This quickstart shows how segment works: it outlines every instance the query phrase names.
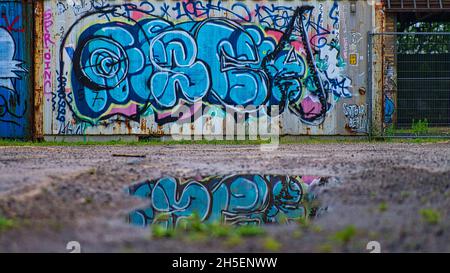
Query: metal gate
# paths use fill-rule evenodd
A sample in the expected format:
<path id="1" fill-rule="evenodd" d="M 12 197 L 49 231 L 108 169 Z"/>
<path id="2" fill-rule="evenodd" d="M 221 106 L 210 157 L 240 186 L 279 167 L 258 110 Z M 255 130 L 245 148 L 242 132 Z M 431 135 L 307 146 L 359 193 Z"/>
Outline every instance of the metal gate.
<path id="1" fill-rule="evenodd" d="M 33 8 L 32 10 L 33 1 L 5 1 L 1 0 L 0 3 L 0 137 L 15 138 L 30 138 L 32 135 L 33 86 L 32 81 L 33 77 L 32 60 L 32 37 L 34 29 L 32 19 Z"/>
<path id="2" fill-rule="evenodd" d="M 444 32 L 419 32 L 415 33 L 397 32 L 389 33 L 369 33 L 369 65 L 370 85 L 372 93 L 372 104 L 374 108 L 375 120 L 378 112 L 381 128 L 377 128 L 383 136 L 429 136 L 450 137 L 450 33 Z"/>

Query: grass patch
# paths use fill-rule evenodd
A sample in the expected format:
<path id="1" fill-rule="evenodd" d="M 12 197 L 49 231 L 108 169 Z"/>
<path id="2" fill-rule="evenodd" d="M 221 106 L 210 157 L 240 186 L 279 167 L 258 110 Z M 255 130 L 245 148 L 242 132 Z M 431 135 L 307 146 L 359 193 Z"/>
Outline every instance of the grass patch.
<path id="1" fill-rule="evenodd" d="M 112 146 L 119 145 L 148 146 L 171 145 L 242 145 L 256 145 L 267 144 L 271 142 L 268 140 L 221 140 L 164 140 L 157 139 L 133 141 L 112 140 L 108 141 L 25 141 L 4 139 L 0 139 L 0 146 L 15 146 L 22 147 L 29 146 L 40 147 L 63 146 Z"/>
<path id="2" fill-rule="evenodd" d="M 441 220 L 441 216 L 439 212 L 433 209 L 421 209 L 419 212 L 421 216 L 423 221 L 429 224 L 434 225 L 438 224 Z"/>
<path id="3" fill-rule="evenodd" d="M 236 233 L 244 237 L 250 237 L 257 236 L 265 234 L 265 230 L 259 226 L 248 225 L 246 226 L 241 226 L 236 228 Z"/>
<path id="4" fill-rule="evenodd" d="M 385 136 L 391 137 L 395 135 L 396 134 L 396 130 L 394 126 L 395 125 L 391 125 L 387 127 L 386 127 L 384 131 Z"/>
<path id="5" fill-rule="evenodd" d="M 243 242 L 243 241 L 242 237 L 236 234 L 233 234 L 226 238 L 226 240 L 224 242 L 225 246 L 230 247 L 235 247 L 242 244 Z"/>
<path id="6" fill-rule="evenodd" d="M 211 234 L 213 237 L 224 238 L 225 238 L 231 235 L 233 231 L 231 226 L 218 223 L 215 223 L 211 224 Z"/>
<path id="7" fill-rule="evenodd" d="M 414 143 L 429 142 L 433 143 L 435 142 L 450 141 L 450 131 L 448 127 L 437 127 L 429 126 L 427 119 L 417 121 L 413 120 L 410 128 L 395 128 L 392 124 L 384 129 L 384 136 L 390 140 L 394 139 L 398 142 L 405 142 Z"/>
<path id="8" fill-rule="evenodd" d="M 81 146 L 112 145 L 131 145 L 140 142 L 134 141 L 123 141 L 119 140 L 103 141 L 76 141 L 72 142 L 60 141 L 24 141 L 16 140 L 0 139 L 0 146 L 17 146 L 22 147 L 29 146 L 38 147 L 61 146 Z"/>
<path id="9" fill-rule="evenodd" d="M 195 233 L 188 233 L 186 239 L 190 242 L 204 242 L 209 241 L 207 240 L 211 238 L 207 235 L 209 234 L 201 233 L 196 232 L 198 233 L 193 232 Z"/>
<path id="10" fill-rule="evenodd" d="M 388 210 L 388 206 L 386 202 L 383 202 L 379 204 L 378 209 L 380 212 L 384 212 Z"/>
<path id="11" fill-rule="evenodd" d="M 357 231 L 356 227 L 352 225 L 350 225 L 335 233 L 332 237 L 333 240 L 340 243 L 344 245 L 348 244 L 356 235 Z"/>
<path id="12" fill-rule="evenodd" d="M 429 130 L 429 127 L 427 119 L 415 121 L 413 118 L 411 129 L 413 133 L 417 136 L 427 134 Z"/>
<path id="13" fill-rule="evenodd" d="M 0 216 L 0 232 L 1 232 L 12 229 L 12 228 L 16 227 L 17 223 L 14 220 L 6 218 L 2 216 Z"/>
<path id="14" fill-rule="evenodd" d="M 157 239 L 162 238 L 174 238 L 186 240 L 190 242 L 203 242 L 220 238 L 225 245 L 225 246 L 232 247 L 236 246 L 242 243 L 245 237 L 254 237 L 263 235 L 267 232 L 260 226 L 250 225 L 234 226 L 217 222 L 204 223 L 198 214 L 194 213 L 189 217 L 180 220 L 178 223 L 176 228 L 167 228 L 165 224 L 170 218 L 169 214 L 160 214 L 155 217 L 155 222 L 151 227 L 152 237 Z"/>
<path id="15" fill-rule="evenodd" d="M 301 228 L 307 229 L 310 228 L 310 222 L 308 218 L 307 217 L 303 217 L 298 219 L 298 224 L 299 224 Z"/>
<path id="16" fill-rule="evenodd" d="M 190 140 L 182 140 L 178 141 L 174 140 L 164 140 L 152 138 L 136 141 L 111 140 L 109 141 L 47 141 L 25 141 L 5 139 L 0 139 L 0 146 L 12 146 L 23 147 L 27 146 L 40 147 L 63 146 L 73 147 L 80 146 L 110 146 L 121 145 L 144 146 L 177 145 L 258 145 L 271 143 L 267 140 Z M 341 144 L 346 143 L 350 144 L 355 143 L 378 143 L 382 142 L 391 143 L 428 143 L 449 142 L 450 139 L 445 137 L 439 138 L 397 138 L 375 139 L 369 140 L 368 138 L 336 137 L 331 136 L 327 137 L 315 136 L 302 136 L 298 137 L 281 137 L 279 144 Z M 412 132 L 410 128 L 407 132 Z"/>
<path id="17" fill-rule="evenodd" d="M 275 252 L 280 250 L 282 245 L 281 244 L 281 243 L 274 238 L 272 237 L 268 237 L 263 240 L 263 248 L 266 250 L 270 251 Z"/>
<path id="18" fill-rule="evenodd" d="M 175 231 L 172 229 L 168 229 L 162 226 L 163 225 L 154 224 L 156 225 L 152 225 L 152 234 L 154 238 L 170 238 L 175 236 Z"/>

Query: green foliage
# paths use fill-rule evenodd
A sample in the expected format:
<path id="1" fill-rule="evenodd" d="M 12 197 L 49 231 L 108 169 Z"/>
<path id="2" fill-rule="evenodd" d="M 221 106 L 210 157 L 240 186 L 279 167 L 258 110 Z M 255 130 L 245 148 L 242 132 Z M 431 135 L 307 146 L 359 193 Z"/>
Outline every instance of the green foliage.
<path id="1" fill-rule="evenodd" d="M 243 243 L 242 237 L 236 234 L 231 234 L 224 242 L 225 245 L 229 247 L 235 247 Z"/>
<path id="2" fill-rule="evenodd" d="M 195 233 L 188 233 L 186 239 L 191 242 L 206 242 L 209 238 L 207 234 L 203 233 L 197 233 L 193 232 Z"/>
<path id="3" fill-rule="evenodd" d="M 429 127 L 427 119 L 417 121 L 417 123 L 413 118 L 412 124 L 412 128 L 411 126 L 412 131 L 416 136 L 423 135 L 427 133 L 428 133 Z"/>
<path id="4" fill-rule="evenodd" d="M 198 232 L 200 233 L 209 231 L 211 228 L 211 226 L 208 226 L 204 223 L 202 221 L 198 213 L 193 213 L 188 219 L 187 217 L 185 228 L 186 231 L 194 232 Z"/>
<path id="5" fill-rule="evenodd" d="M 301 227 L 305 229 L 308 229 L 310 226 L 310 222 L 308 218 L 306 217 L 301 217 L 303 218 L 299 218 L 298 221 L 298 222 L 300 226 Z"/>
<path id="6" fill-rule="evenodd" d="M 166 237 L 167 238 L 174 237 L 175 235 L 175 233 L 173 229 L 168 229 L 161 225 L 157 224 L 153 225 L 152 226 L 152 233 L 153 237 L 158 238 L 162 238 Z"/>
<path id="7" fill-rule="evenodd" d="M 281 243 L 274 238 L 272 237 L 268 237 L 263 240 L 263 245 L 264 249 L 268 250 L 269 251 L 279 251 L 281 248 Z"/>
<path id="8" fill-rule="evenodd" d="M 388 207 L 388 206 L 386 202 L 382 202 L 378 207 L 378 208 L 380 212 L 384 212 L 387 211 Z"/>
<path id="9" fill-rule="evenodd" d="M 422 35 L 406 34 L 397 36 L 397 48 L 399 54 L 424 54 L 431 53 L 435 54 L 440 53 L 448 53 L 450 50 L 450 37 L 447 35 Z M 398 23 L 398 31 L 407 33 L 422 32 L 450 32 L 450 23 L 446 22 L 409 22 L 403 21 Z"/>
<path id="10" fill-rule="evenodd" d="M 441 216 L 439 212 L 433 209 L 421 209 L 420 212 L 419 212 L 422 218 L 422 220 L 429 224 L 430 224 L 434 225 L 439 223 L 441 220 Z"/>
<path id="11" fill-rule="evenodd" d="M 251 225 L 244 225 L 246 226 L 241 226 L 237 228 L 236 229 L 236 233 L 244 237 L 256 236 L 263 235 L 265 232 L 265 230 L 259 226 Z"/>
<path id="12" fill-rule="evenodd" d="M 179 145 L 258 145 L 270 143 L 268 141 L 258 140 L 226 140 L 222 141 L 218 140 L 213 140 L 209 141 L 205 140 L 184 140 L 180 141 L 152 139 L 153 140 L 127 141 L 106 141 L 102 142 L 96 141 L 62 142 L 51 141 L 47 142 L 43 141 L 42 142 L 20 141 L 16 140 L 0 139 L 0 146 L 8 146 L 12 147 L 27 146 L 39 147 L 64 146 L 73 147 L 80 146 L 118 146 L 122 145 L 137 146 Z M 383 140 L 382 138 L 371 140 L 367 138 L 342 137 L 301 136 L 303 137 L 282 137 L 280 140 L 280 144 L 318 144 L 367 143 L 378 142 Z M 448 138 L 443 137 L 441 138 L 400 139 L 391 139 L 385 141 L 387 142 L 418 143 L 431 143 L 448 141 Z M 400 132 L 400 129 L 395 129 L 395 132 Z"/>
<path id="13" fill-rule="evenodd" d="M 112 140 L 106 141 L 73 141 L 69 142 L 63 141 L 35 141 L 37 142 L 30 141 L 26 141 L 6 139 L 0 139 L 0 146 L 33 146 L 37 147 L 60 146 L 107 146 L 128 145 L 137 146 L 142 145 L 146 146 L 163 145 L 187 145 L 191 144 L 208 145 L 256 145 L 267 144 L 271 142 L 268 140 L 256 139 L 258 140 L 178 140 L 163 140 L 157 138 L 153 139 L 134 141 Z"/>
<path id="14" fill-rule="evenodd" d="M 211 235 L 214 237 L 225 238 L 229 236 L 233 231 L 231 226 L 222 224 L 215 222 L 217 223 L 213 223 L 210 225 L 211 231 Z"/>
<path id="15" fill-rule="evenodd" d="M 385 128 L 385 133 L 384 131 L 385 136 L 391 137 L 395 135 L 396 132 L 395 127 L 392 123 L 391 125 L 390 125 Z"/>
<path id="16" fill-rule="evenodd" d="M 244 237 L 249 237 L 260 236 L 266 233 L 262 227 L 254 225 L 250 225 L 234 226 L 218 222 L 204 223 L 198 213 L 194 213 L 189 217 L 179 220 L 176 228 L 166 227 L 163 223 L 169 220 L 170 214 L 160 214 L 155 217 L 155 222 L 151 227 L 153 238 L 177 238 L 186 239 L 192 242 L 203 242 L 209 239 L 217 238 L 221 238 L 226 246 L 233 247 L 242 243 Z"/>
<path id="17" fill-rule="evenodd" d="M 347 244 L 353 239 L 357 232 L 356 226 L 350 225 L 335 233 L 332 237 L 334 240 L 342 244 Z"/>
<path id="18" fill-rule="evenodd" d="M 0 216 L 0 232 L 12 229 L 13 228 L 16 226 L 16 222 L 14 220 L 6 218 L 2 216 Z"/>

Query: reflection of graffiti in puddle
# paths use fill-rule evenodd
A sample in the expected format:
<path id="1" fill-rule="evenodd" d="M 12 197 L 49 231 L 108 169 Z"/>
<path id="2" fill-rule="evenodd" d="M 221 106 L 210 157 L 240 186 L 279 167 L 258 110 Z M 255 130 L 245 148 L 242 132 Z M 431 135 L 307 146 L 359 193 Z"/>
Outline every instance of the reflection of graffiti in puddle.
<path id="1" fill-rule="evenodd" d="M 150 205 L 146 208 L 135 210 L 128 215 L 130 223 L 141 226 L 145 226 L 157 223 L 167 227 L 176 227 L 181 221 L 196 213 L 203 222 L 216 222 L 239 225 L 289 222 L 317 215 L 324 208 L 320 208 L 316 199 L 319 189 L 328 184 L 332 179 L 323 177 L 307 176 L 257 175 L 248 174 L 244 175 L 214 176 L 201 179 L 178 179 L 171 177 L 165 177 L 155 180 L 150 180 L 131 186 L 128 190 L 131 195 L 150 199 Z"/>

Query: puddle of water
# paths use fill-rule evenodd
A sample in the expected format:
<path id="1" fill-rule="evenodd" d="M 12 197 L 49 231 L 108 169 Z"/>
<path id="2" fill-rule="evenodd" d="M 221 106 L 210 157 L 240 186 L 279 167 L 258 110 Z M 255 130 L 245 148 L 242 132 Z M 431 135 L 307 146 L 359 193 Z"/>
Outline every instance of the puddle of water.
<path id="1" fill-rule="evenodd" d="M 287 223 L 304 218 L 313 217 L 327 209 L 320 206 L 317 199 L 318 193 L 331 182 L 338 182 L 336 178 L 312 176 L 299 176 L 240 174 L 239 175 L 217 176 L 185 179 L 168 176 L 154 180 L 150 180 L 130 186 L 127 191 L 130 195 L 149 199 L 149 206 L 129 213 L 129 222 L 134 225 L 145 226 L 159 224 L 168 228 L 174 228 L 184 219 L 196 213 L 203 222 L 218 222 L 235 225 L 258 225 L 270 223 Z"/>

